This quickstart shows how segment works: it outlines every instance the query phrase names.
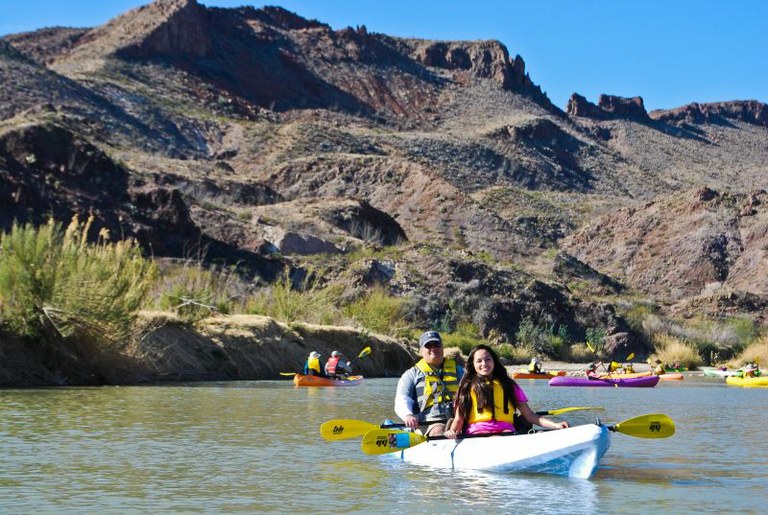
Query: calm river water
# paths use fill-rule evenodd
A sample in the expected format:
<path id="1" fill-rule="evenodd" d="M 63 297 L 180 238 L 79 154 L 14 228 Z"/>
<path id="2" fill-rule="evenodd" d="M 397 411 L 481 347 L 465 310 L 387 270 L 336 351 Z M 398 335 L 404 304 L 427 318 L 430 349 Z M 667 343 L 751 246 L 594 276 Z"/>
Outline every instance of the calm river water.
<path id="1" fill-rule="evenodd" d="M 743 389 L 689 376 L 683 382 L 662 382 L 654 389 L 550 388 L 545 381 L 520 381 L 534 409 L 553 409 L 570 406 L 602 406 L 605 412 L 575 412 L 562 416 L 573 424 L 593 421 L 596 415 L 611 424 L 645 413 L 664 412 L 675 420 L 678 434 L 665 440 L 638 439 L 617 432 L 596 476 L 587 481 L 540 475 L 507 475 L 428 470 L 381 456 L 363 455 L 358 440 L 327 442 L 319 436 L 318 425 L 331 418 L 354 418 L 375 422 L 391 416 L 396 379 L 372 379 L 351 388 L 294 388 L 289 381 L 234 382 L 163 386 L 0 390 L 0 513 L 268 513 L 467 513 L 485 509 L 500 513 L 543 511 L 549 513 L 729 512 L 764 513 L 768 510 L 768 442 L 768 389 Z"/>

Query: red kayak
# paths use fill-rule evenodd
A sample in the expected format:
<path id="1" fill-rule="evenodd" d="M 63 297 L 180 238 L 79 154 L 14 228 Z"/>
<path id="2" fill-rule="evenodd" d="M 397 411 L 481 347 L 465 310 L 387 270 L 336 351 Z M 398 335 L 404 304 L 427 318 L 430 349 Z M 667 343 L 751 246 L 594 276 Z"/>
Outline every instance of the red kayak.
<path id="1" fill-rule="evenodd" d="M 325 387 L 348 386 L 353 386 L 362 383 L 363 379 L 363 375 L 358 375 L 350 376 L 346 379 L 337 379 L 319 376 L 296 374 L 294 377 L 294 382 L 295 386 L 308 387 Z"/>
<path id="2" fill-rule="evenodd" d="M 649 376 L 629 378 L 619 378 L 615 375 L 613 378 L 589 379 L 585 377 L 563 376 L 553 377 L 549 382 L 549 386 L 568 386 L 591 387 L 654 387 L 659 381 L 659 376 Z"/>

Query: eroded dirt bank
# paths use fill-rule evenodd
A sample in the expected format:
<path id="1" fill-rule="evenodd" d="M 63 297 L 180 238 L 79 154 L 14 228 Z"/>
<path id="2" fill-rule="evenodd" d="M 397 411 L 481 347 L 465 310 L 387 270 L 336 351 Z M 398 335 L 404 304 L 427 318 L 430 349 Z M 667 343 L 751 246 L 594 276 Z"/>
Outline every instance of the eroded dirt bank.
<path id="1" fill-rule="evenodd" d="M 6 337 L 0 347 L 0 386 L 84 385 L 105 384 L 134 384 L 171 381 L 197 381 L 287 379 L 279 373 L 301 371 L 309 351 L 316 350 L 326 357 L 334 350 L 339 350 L 350 359 L 356 358 L 363 348 L 370 346 L 372 353 L 354 362 L 354 371 L 369 376 L 397 376 L 415 361 L 415 346 L 385 336 L 365 334 L 354 328 L 293 324 L 289 326 L 266 317 L 241 315 L 210 318 L 194 325 L 184 324 L 171 315 L 163 313 L 147 313 L 143 318 L 151 329 L 144 338 L 121 353 L 109 352 L 77 345 L 63 349 L 53 349 Z"/>

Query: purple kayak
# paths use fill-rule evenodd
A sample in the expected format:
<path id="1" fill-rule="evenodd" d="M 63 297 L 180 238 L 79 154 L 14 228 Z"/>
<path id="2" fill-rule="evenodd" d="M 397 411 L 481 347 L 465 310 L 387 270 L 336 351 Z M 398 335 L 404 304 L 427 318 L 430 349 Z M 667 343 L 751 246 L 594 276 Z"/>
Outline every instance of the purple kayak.
<path id="1" fill-rule="evenodd" d="M 554 377 L 548 382 L 549 386 L 610 387 L 654 387 L 659 381 L 659 375 L 628 378 L 620 378 L 588 379 L 585 377 L 563 376 Z"/>

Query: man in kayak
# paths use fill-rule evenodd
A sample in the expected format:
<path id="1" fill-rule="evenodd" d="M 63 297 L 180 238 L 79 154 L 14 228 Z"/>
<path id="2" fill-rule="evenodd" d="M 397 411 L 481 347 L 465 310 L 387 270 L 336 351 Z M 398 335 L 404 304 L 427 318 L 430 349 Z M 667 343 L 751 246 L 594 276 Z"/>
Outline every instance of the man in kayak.
<path id="1" fill-rule="evenodd" d="M 444 433 L 446 422 L 453 416 L 453 401 L 460 380 L 465 370 L 450 358 L 444 358 L 443 342 L 439 333 L 435 331 L 427 331 L 419 338 L 419 351 L 422 359 L 404 373 L 398 382 L 394 405 L 395 412 L 408 428 L 415 430 L 420 427 L 425 435 L 434 436 Z"/>
<path id="2" fill-rule="evenodd" d="M 326 376 L 334 378 L 345 378 L 351 374 L 351 369 L 350 362 L 345 359 L 341 352 L 334 350 L 325 365 L 325 372 Z"/>
<path id="3" fill-rule="evenodd" d="M 455 402 L 456 414 L 445 434 L 449 438 L 456 438 L 465 433 L 469 435 L 485 433 L 489 434 L 524 431 L 533 424 L 549 429 L 569 428 L 568 422 L 556 422 L 535 413 L 530 408 L 527 403 L 528 399 L 524 392 L 508 375 L 506 370 L 491 347 L 481 344 L 474 347 L 469 355 L 466 374 L 461 381 Z M 515 420 L 515 411 L 518 411 L 527 424 L 520 420 Z"/>
<path id="4" fill-rule="evenodd" d="M 653 374 L 656 375 L 662 375 L 666 373 L 665 367 L 664 366 L 661 360 L 657 359 L 655 361 L 655 365 L 653 369 Z"/>
<path id="5" fill-rule="evenodd" d="M 307 375 L 324 376 L 320 363 L 320 359 L 321 355 L 317 351 L 312 351 L 309 356 L 304 366 L 303 371 L 303 375 Z"/>

